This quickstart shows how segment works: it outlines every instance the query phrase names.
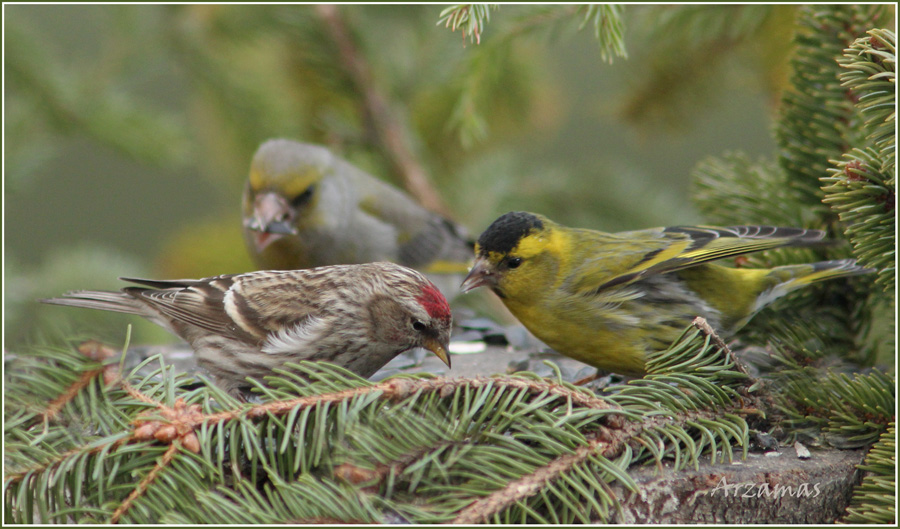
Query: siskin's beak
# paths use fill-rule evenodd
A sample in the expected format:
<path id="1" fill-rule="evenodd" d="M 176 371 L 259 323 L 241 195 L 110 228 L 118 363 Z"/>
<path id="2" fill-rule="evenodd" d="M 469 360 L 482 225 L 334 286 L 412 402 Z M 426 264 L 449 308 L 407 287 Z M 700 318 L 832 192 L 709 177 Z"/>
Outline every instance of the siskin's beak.
<path id="1" fill-rule="evenodd" d="M 254 202 L 253 215 L 246 219 L 244 223 L 246 228 L 255 232 L 254 239 L 257 248 L 260 252 L 270 244 L 285 235 L 297 235 L 297 229 L 293 224 L 294 212 L 287 200 L 279 194 L 271 192 L 265 192 L 257 195 Z"/>
<path id="2" fill-rule="evenodd" d="M 427 339 L 422 346 L 432 352 L 450 368 L 451 364 L 450 358 L 447 349 L 447 345 L 441 343 L 435 339 Z"/>
<path id="3" fill-rule="evenodd" d="M 493 268 L 490 262 L 484 257 L 478 257 L 475 261 L 473 266 L 469 273 L 461 284 L 460 289 L 465 293 L 481 286 L 491 286 L 496 283 L 496 279 L 493 273 Z"/>

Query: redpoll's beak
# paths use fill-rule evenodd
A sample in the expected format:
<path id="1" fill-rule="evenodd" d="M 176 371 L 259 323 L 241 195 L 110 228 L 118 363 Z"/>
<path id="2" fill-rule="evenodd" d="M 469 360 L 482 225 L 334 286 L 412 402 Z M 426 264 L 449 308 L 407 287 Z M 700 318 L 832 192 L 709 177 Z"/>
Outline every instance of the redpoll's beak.
<path id="1" fill-rule="evenodd" d="M 293 224 L 294 212 L 287 200 L 277 193 L 265 192 L 257 195 L 254 202 L 253 215 L 245 220 L 244 224 L 247 229 L 255 231 L 254 240 L 257 250 L 261 252 L 268 245 L 286 235 L 297 235 L 297 229 Z"/>
<path id="2" fill-rule="evenodd" d="M 461 284 L 460 289 L 465 293 L 481 286 L 492 286 L 496 281 L 492 271 L 492 267 L 489 261 L 484 257 L 478 257 L 469 273 Z"/>
<path id="3" fill-rule="evenodd" d="M 422 346 L 432 352 L 450 368 L 451 364 L 449 354 L 445 345 L 434 339 L 427 339 Z"/>

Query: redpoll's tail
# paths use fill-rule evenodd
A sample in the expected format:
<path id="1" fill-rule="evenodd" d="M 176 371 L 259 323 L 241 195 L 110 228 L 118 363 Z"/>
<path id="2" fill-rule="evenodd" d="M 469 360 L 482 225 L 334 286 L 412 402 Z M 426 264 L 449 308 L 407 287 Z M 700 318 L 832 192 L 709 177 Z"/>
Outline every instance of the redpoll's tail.
<path id="1" fill-rule="evenodd" d="M 74 291 L 66 293 L 63 297 L 44 299 L 38 300 L 43 303 L 101 310 L 146 316 L 148 316 L 147 306 L 126 293 L 105 291 Z"/>

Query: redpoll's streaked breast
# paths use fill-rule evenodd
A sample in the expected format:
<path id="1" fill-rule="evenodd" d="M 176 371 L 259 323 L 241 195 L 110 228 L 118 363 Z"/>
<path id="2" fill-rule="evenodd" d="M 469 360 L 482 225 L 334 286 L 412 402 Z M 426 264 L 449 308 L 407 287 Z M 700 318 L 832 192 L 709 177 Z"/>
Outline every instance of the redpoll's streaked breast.
<path id="1" fill-rule="evenodd" d="M 261 378 L 288 361 L 328 361 L 367 378 L 401 352 L 417 347 L 429 349 L 449 366 L 448 346 L 451 327 L 451 313 L 447 301 L 437 288 L 420 273 L 397 264 L 380 262 L 356 265 L 341 265 L 289 271 L 262 271 L 193 280 L 164 280 L 124 279 L 144 286 L 123 288 L 120 292 L 94 291 L 76 291 L 59 298 L 41 300 L 46 303 L 112 311 L 140 315 L 178 335 L 193 347 L 199 365 L 207 369 L 226 390 L 234 392 L 247 385 L 246 377 Z"/>

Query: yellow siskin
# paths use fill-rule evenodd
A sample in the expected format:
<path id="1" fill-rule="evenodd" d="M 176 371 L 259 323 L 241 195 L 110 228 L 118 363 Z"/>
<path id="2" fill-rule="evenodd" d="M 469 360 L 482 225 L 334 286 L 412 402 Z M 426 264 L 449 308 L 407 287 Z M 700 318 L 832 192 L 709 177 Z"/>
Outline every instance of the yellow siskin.
<path id="1" fill-rule="evenodd" d="M 273 139 L 262 144 L 254 156 L 243 197 L 243 228 L 245 241 L 256 264 L 262 269 L 296 269 L 338 264 L 355 264 L 379 261 L 389 261 L 413 268 L 427 274 L 459 274 L 457 278 L 466 272 L 473 257 L 472 245 L 463 227 L 425 209 L 406 194 L 336 156 L 324 147 L 283 139 Z"/>
<path id="2" fill-rule="evenodd" d="M 667 348 L 695 316 L 702 316 L 726 338 L 742 327 L 762 308 L 790 292 L 817 281 L 872 272 L 849 259 L 762 269 L 733 268 L 710 263 L 714 260 L 777 247 L 822 244 L 824 231 L 760 226 L 657 228 L 611 234 L 592 230 L 564 227 L 542 216 L 525 212 L 510 212 L 495 220 L 477 240 L 475 264 L 461 286 L 464 292 L 485 285 L 495 292 L 514 316 L 539 339 L 562 354 L 607 371 L 634 376 L 644 375 L 647 353 Z"/>

